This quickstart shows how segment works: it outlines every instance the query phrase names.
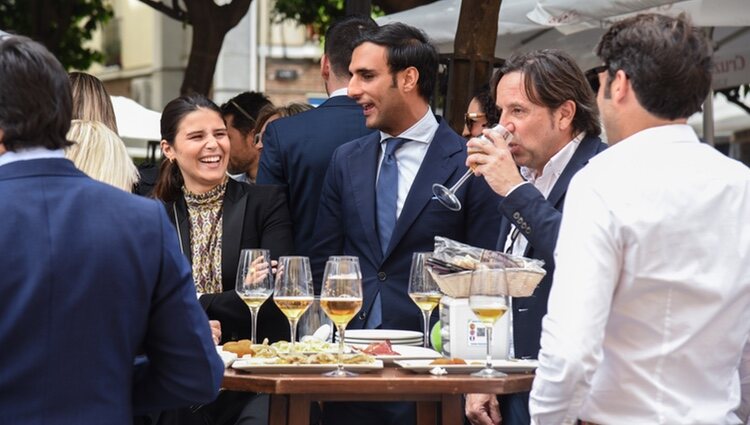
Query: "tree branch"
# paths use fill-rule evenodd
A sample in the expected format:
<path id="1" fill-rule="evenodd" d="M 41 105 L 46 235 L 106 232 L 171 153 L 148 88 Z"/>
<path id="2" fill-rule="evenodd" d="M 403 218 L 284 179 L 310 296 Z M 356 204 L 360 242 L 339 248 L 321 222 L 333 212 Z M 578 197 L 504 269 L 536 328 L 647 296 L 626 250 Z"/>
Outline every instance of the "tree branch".
<path id="1" fill-rule="evenodd" d="M 169 17 L 176 20 L 190 24 L 185 11 L 180 9 L 177 1 L 173 1 L 173 7 L 170 7 L 159 1 L 151 0 L 138 0 L 141 2 L 163 13 Z"/>

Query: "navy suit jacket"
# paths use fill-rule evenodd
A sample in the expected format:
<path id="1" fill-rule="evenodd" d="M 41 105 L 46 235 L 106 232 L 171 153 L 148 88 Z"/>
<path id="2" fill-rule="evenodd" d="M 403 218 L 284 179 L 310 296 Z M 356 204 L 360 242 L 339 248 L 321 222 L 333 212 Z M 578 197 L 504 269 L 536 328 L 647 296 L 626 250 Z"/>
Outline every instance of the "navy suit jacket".
<path id="1" fill-rule="evenodd" d="M 447 209 L 433 197 L 432 184 L 439 183 L 450 186 L 466 172 L 466 141 L 451 129 L 442 119 L 417 174 L 396 224 L 389 246 L 383 256 L 376 227 L 375 192 L 380 146 L 380 133 L 374 133 L 341 146 L 333 155 L 324 184 L 317 220 L 312 262 L 317 292 L 319 288 L 325 263 L 329 255 L 353 255 L 359 257 L 363 276 L 363 305 L 359 314 L 348 324 L 349 329 L 363 328 L 379 287 L 381 294 L 383 319 L 382 328 L 421 330 L 421 312 L 408 296 L 408 281 L 413 252 L 432 251 L 434 246 L 434 236 L 438 235 L 486 248 L 493 248 L 500 217 L 496 207 L 499 198 L 481 178 L 472 178 L 457 192 L 464 208 L 457 212 Z"/>
<path id="2" fill-rule="evenodd" d="M 0 347 L 0 424 L 131 424 L 133 415 L 211 401 L 216 397 L 223 373 L 223 365 L 212 342 L 206 316 L 197 302 L 189 265 L 181 253 L 172 227 L 160 203 L 133 195 L 88 178 L 67 159 L 23 160 L 0 166 L 0 240 L 4 249 L 0 258 Z M 151 364 L 135 377 L 133 361 L 137 354 L 147 354 Z"/>
<path id="3" fill-rule="evenodd" d="M 269 124 L 263 137 L 263 149 L 256 183 L 286 185 L 288 201 L 293 224 L 295 252 L 299 255 L 310 256 L 311 252 L 313 232 L 321 191 L 327 168 L 334 150 L 343 144 L 373 132 L 366 128 L 362 107 L 348 96 L 334 96 L 315 109 L 274 121 Z"/>
<path id="4" fill-rule="evenodd" d="M 529 242 L 524 256 L 543 260 L 546 274 L 531 297 L 513 299 L 513 316 L 515 356 L 519 358 L 537 358 L 540 347 L 542 320 L 547 311 L 547 302 L 552 283 L 555 264 L 553 254 L 560 226 L 564 201 L 568 186 L 573 175 L 586 165 L 589 160 L 608 146 L 597 137 L 585 137 L 582 141 L 551 191 L 547 199 L 531 184 L 521 185 L 500 201 L 498 208 L 502 215 L 500 230 L 496 249 L 502 251 L 512 224 L 519 226 L 526 222 L 525 229 L 520 231 Z"/>

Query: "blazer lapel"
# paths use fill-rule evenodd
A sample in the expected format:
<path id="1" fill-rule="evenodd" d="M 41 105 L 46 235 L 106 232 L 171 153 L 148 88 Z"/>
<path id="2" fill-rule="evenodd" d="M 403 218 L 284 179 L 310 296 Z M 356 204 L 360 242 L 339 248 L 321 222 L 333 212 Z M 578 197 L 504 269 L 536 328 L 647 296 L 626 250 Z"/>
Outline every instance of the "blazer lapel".
<path id="1" fill-rule="evenodd" d="M 368 243 L 373 253 L 373 258 L 381 258 L 382 254 L 378 234 L 376 229 L 375 208 L 375 191 L 378 156 L 380 148 L 379 141 L 379 132 L 376 132 L 359 143 L 358 149 L 353 150 L 347 160 L 347 172 L 343 175 L 351 180 L 352 194 L 356 208 L 368 239 Z"/>
<path id="2" fill-rule="evenodd" d="M 445 122 L 441 120 L 439 127 L 435 134 L 407 196 L 404 206 L 395 226 L 394 231 L 384 258 L 387 258 L 423 210 L 434 196 L 432 192 L 432 184 L 437 183 L 446 184 L 456 172 L 455 161 L 450 160 L 453 155 L 462 152 L 464 146 L 455 141 L 454 135 Z"/>
<path id="3" fill-rule="evenodd" d="M 551 205 L 556 206 L 566 192 L 571 179 L 578 171 L 586 165 L 590 158 L 596 154 L 596 149 L 599 142 L 599 138 L 585 137 L 581 142 L 555 184 L 548 197 L 548 201 Z"/>
<path id="4" fill-rule="evenodd" d="M 170 209 L 169 213 L 174 221 L 178 234 L 181 250 L 181 251 L 192 265 L 192 253 L 190 237 L 190 230 L 187 206 L 184 197 L 180 196 L 177 201 L 170 204 Z"/>
<path id="5" fill-rule="evenodd" d="M 243 227 L 246 208 L 246 198 L 247 194 L 243 193 L 239 184 L 230 179 L 227 185 L 226 193 L 224 198 L 223 207 L 222 246 L 222 280 L 228 285 L 233 285 L 230 288 L 224 287 L 225 291 L 234 289 L 234 283 L 231 278 L 237 270 L 232 270 L 239 262 L 239 258 L 241 247 L 241 239 L 243 232 Z"/>

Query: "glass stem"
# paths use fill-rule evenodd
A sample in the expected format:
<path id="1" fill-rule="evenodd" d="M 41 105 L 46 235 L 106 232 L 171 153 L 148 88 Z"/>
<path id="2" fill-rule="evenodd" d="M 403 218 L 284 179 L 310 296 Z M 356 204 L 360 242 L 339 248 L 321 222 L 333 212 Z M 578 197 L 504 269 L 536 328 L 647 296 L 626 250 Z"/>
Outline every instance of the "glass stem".
<path id="1" fill-rule="evenodd" d="M 429 348 L 430 344 L 429 343 L 429 321 L 431 313 L 432 310 L 422 310 L 424 326 L 423 329 L 423 345 L 425 348 Z"/>
<path id="2" fill-rule="evenodd" d="M 455 193 L 473 174 L 473 172 L 470 168 L 449 190 L 450 192 L 455 194 Z"/>
<path id="3" fill-rule="evenodd" d="M 491 345 L 492 339 L 492 333 L 493 329 L 492 325 L 486 325 L 486 340 L 487 344 L 486 355 L 486 368 L 488 369 L 492 369 Z"/>
<path id="4" fill-rule="evenodd" d="M 339 333 L 338 338 L 338 365 L 337 367 L 339 372 L 343 372 L 343 361 L 344 343 L 344 339 L 345 325 L 337 325 L 338 333 Z"/>
<path id="5" fill-rule="evenodd" d="M 251 324 L 252 322 L 251 331 L 251 340 L 252 344 L 257 344 L 257 321 L 258 309 L 256 308 L 252 308 L 250 309 L 251 315 Z"/>
<path id="6" fill-rule="evenodd" d="M 295 319 L 289 319 L 290 327 L 290 332 L 291 336 L 290 340 L 291 344 L 290 349 L 290 354 L 295 354 L 296 330 L 297 320 Z"/>

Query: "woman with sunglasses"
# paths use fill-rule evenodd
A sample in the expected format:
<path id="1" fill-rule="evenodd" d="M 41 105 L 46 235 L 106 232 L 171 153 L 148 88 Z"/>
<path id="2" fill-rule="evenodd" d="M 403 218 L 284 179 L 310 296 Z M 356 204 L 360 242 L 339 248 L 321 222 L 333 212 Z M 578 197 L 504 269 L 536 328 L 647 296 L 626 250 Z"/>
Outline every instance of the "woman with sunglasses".
<path id="1" fill-rule="evenodd" d="M 482 130 L 486 128 L 490 128 L 498 122 L 500 113 L 495 103 L 495 100 L 491 93 L 489 85 L 485 85 L 480 87 L 470 102 L 465 117 L 465 125 L 462 136 L 466 138 L 478 137 L 482 134 Z"/>

